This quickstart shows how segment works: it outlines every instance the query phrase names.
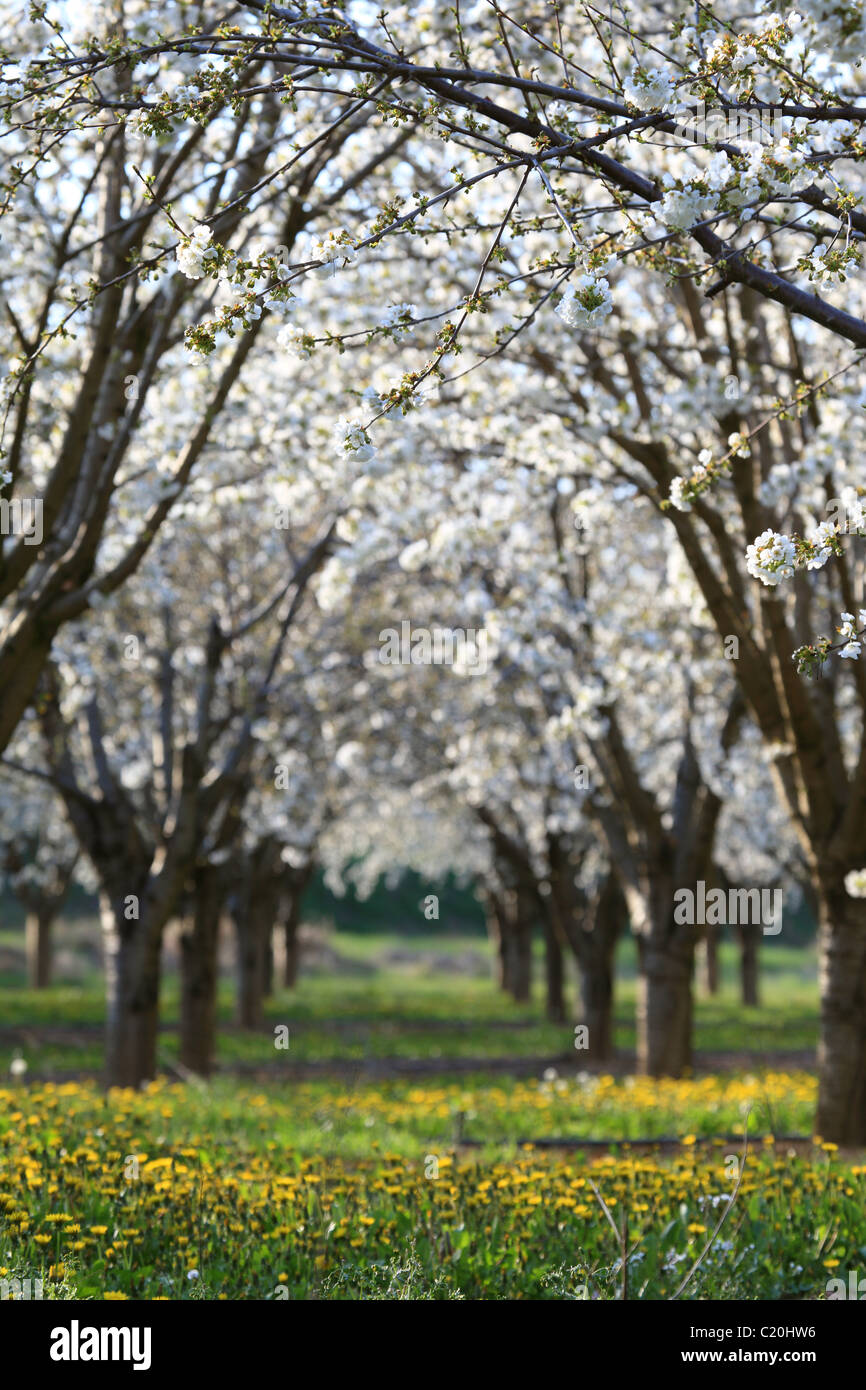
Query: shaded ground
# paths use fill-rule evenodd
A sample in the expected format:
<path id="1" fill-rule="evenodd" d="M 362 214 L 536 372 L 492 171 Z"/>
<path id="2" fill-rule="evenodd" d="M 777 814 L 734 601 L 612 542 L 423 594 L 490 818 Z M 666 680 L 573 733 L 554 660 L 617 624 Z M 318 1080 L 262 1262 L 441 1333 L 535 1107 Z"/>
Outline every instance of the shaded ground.
<path id="1" fill-rule="evenodd" d="M 620 947 L 615 1016 L 616 1059 L 598 1069 L 573 1047 L 577 1005 L 576 979 L 569 980 L 571 1021 L 553 1024 L 544 1018 L 540 987 L 542 960 L 538 956 L 535 998 L 530 1005 L 517 1006 L 494 987 L 485 939 L 451 934 L 444 928 L 400 936 L 341 934 L 309 929 L 299 988 L 290 993 L 280 989 L 267 1001 L 265 1028 L 256 1032 L 238 1029 L 233 1021 L 232 943 L 228 937 L 222 946 L 217 1073 L 255 1079 L 368 1078 L 487 1075 L 540 1078 L 550 1068 L 565 1076 L 600 1070 L 623 1076 L 634 1070 L 635 960 L 631 940 Z M 101 1074 L 104 1009 L 96 923 L 79 920 L 61 924 L 58 934 L 58 983 L 45 992 L 24 988 L 21 932 L 0 930 L 0 1074 L 16 1054 L 24 1056 L 30 1076 L 57 1079 Z M 736 950 L 730 943 L 722 946 L 722 989 L 716 997 L 696 999 L 696 1074 L 766 1066 L 797 1070 L 813 1066 L 818 1016 L 814 953 L 768 942 L 764 948 L 762 1007 L 744 1010 L 737 999 Z M 167 1075 L 178 1075 L 178 992 L 172 940 L 168 942 L 159 1057 Z M 274 1052 L 274 1029 L 289 1028 L 289 1049 Z"/>

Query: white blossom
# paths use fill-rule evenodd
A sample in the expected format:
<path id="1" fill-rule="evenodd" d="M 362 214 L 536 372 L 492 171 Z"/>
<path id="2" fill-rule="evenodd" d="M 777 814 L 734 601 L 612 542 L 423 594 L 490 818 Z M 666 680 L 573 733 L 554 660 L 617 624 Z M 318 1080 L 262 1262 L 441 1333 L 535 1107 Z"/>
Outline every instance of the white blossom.
<path id="1" fill-rule="evenodd" d="M 746 550 L 746 561 L 748 572 L 768 586 L 774 587 L 783 579 L 794 575 L 796 554 L 794 545 L 789 537 L 769 529 L 761 534 Z"/>
<path id="2" fill-rule="evenodd" d="M 401 569 L 408 572 L 413 572 L 419 570 L 425 562 L 429 544 L 425 537 L 407 545 L 398 557 L 398 563 Z"/>
<path id="3" fill-rule="evenodd" d="M 278 346 L 287 351 L 297 359 L 309 359 L 312 355 L 312 350 L 305 340 L 305 336 L 301 329 L 292 324 L 284 324 L 277 334 L 276 341 Z"/>
<path id="4" fill-rule="evenodd" d="M 857 898 L 866 898 L 866 867 L 858 870 L 853 870 L 846 875 L 844 881 L 846 891 L 849 896 Z"/>
<path id="5" fill-rule="evenodd" d="M 336 230 L 330 230 L 314 243 L 312 249 L 312 255 L 332 274 L 342 267 L 352 262 L 357 257 L 357 252 L 345 232 Z"/>
<path id="6" fill-rule="evenodd" d="M 613 304 L 608 281 L 589 273 L 579 276 L 575 282 L 570 282 L 556 310 L 559 317 L 569 326 L 575 328 L 596 328 L 612 312 Z"/>
<path id="7" fill-rule="evenodd" d="M 835 523 L 827 521 L 822 523 L 813 531 L 808 534 L 806 538 L 811 544 L 817 547 L 817 553 L 806 561 L 806 569 L 811 570 L 821 568 L 833 554 L 832 546 L 828 545 L 827 541 L 836 535 L 837 528 Z"/>
<path id="8" fill-rule="evenodd" d="M 704 218 L 707 201 L 707 196 L 695 189 L 679 189 L 673 188 L 666 193 L 658 209 L 658 214 L 662 222 L 668 227 L 675 230 L 685 230 Z"/>
<path id="9" fill-rule="evenodd" d="M 688 480 L 681 477 L 677 477 L 672 481 L 669 492 L 669 498 L 671 503 L 677 510 L 684 511 L 689 511 L 692 509 L 691 504 L 683 495 L 685 490 L 688 485 Z"/>
<path id="10" fill-rule="evenodd" d="M 629 77 L 624 86 L 624 95 L 628 103 L 645 111 L 664 109 L 669 107 L 674 94 L 674 82 L 668 70 L 657 68 L 639 71 L 636 75 Z"/>
<path id="11" fill-rule="evenodd" d="M 841 615 L 842 623 L 838 630 L 841 638 L 845 643 L 839 654 L 841 658 L 852 659 L 859 659 L 861 652 L 861 646 L 860 639 L 857 633 L 855 616 L 851 613 L 844 610 Z"/>
<path id="12" fill-rule="evenodd" d="M 201 279 L 207 272 L 207 262 L 218 254 L 216 248 L 212 245 L 209 229 L 203 224 L 196 228 L 189 240 L 179 243 L 176 252 L 177 267 L 189 279 Z"/>
<path id="13" fill-rule="evenodd" d="M 350 452 L 358 462 L 365 462 L 374 458 L 377 452 L 376 448 L 370 441 L 363 424 L 357 420 L 342 420 L 337 422 L 334 428 L 334 440 L 338 453 L 341 457 Z"/>

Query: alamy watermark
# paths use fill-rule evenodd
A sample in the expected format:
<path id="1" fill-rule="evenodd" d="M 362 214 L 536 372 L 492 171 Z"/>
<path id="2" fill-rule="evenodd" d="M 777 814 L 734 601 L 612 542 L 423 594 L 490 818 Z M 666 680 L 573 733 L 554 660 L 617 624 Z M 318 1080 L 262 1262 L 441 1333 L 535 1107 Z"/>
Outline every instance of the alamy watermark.
<path id="1" fill-rule="evenodd" d="M 741 144 L 745 143 L 776 144 L 790 134 L 790 120 L 779 108 L 769 107 L 758 110 L 728 110 L 717 108 L 708 109 L 702 98 L 693 112 L 680 114 L 677 123 L 677 134 L 695 144 Z"/>
<path id="2" fill-rule="evenodd" d="M 0 498 L 0 536 L 23 536 L 25 545 L 41 545 L 43 538 L 43 499 L 23 498 Z"/>
<path id="3" fill-rule="evenodd" d="M 696 889 L 682 888 L 674 891 L 674 920 L 676 924 L 699 925 L 762 925 L 764 935 L 778 935 L 782 929 L 783 894 L 781 889 L 759 889 L 731 888 L 727 893 L 720 887 L 707 892 L 705 880 L 697 881 Z"/>
<path id="4" fill-rule="evenodd" d="M 403 619 L 399 631 L 395 628 L 384 629 L 379 634 L 379 660 L 381 664 L 422 665 L 451 665 L 460 673 L 472 675 L 485 674 L 494 655 L 488 632 L 484 629 L 468 629 L 444 627 L 424 628 L 413 628 L 409 620 Z"/>
<path id="5" fill-rule="evenodd" d="M 5 1278 L 0 1281 L 0 1301 L 28 1301 L 32 1300 L 41 1301 L 44 1296 L 42 1279 L 16 1278 L 9 1279 Z"/>
<path id="6" fill-rule="evenodd" d="M 848 1300 L 859 1301 L 866 1301 L 866 1277 L 859 1277 L 859 1271 L 847 1271 L 847 1285 L 844 1278 L 838 1277 L 829 1279 L 825 1287 L 826 1296 L 828 1301 Z"/>
<path id="7" fill-rule="evenodd" d="M 73 1319 L 69 1327 L 59 1326 L 52 1329 L 49 1356 L 54 1361 L 118 1361 L 131 1362 L 133 1371 L 146 1370 L 151 1366 L 152 1329 L 148 1327 L 81 1327 L 77 1319 Z"/>

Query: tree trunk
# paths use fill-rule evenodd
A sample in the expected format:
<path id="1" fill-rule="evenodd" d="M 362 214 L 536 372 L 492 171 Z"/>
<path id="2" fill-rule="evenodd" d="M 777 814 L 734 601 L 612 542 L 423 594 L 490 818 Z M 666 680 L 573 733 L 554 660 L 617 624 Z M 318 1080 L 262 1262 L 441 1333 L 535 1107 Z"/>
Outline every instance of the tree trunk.
<path id="1" fill-rule="evenodd" d="M 581 1023 L 587 1028 L 586 1047 L 577 1048 L 586 1060 L 607 1061 L 613 1056 L 613 963 L 618 940 L 627 922 L 627 909 L 619 883 L 613 873 L 608 873 L 591 900 L 577 882 L 575 876 L 575 859 L 569 854 L 568 846 L 557 838 L 548 836 L 548 859 L 551 871 L 551 892 L 545 903 L 554 924 L 565 937 L 577 963 L 580 983 Z"/>
<path id="2" fill-rule="evenodd" d="M 297 983 L 300 960 L 300 948 L 298 934 L 301 917 L 301 909 L 304 889 L 310 874 L 305 877 L 303 885 L 293 888 L 286 894 L 283 925 L 284 943 L 284 955 L 283 962 L 284 984 L 287 989 L 294 989 Z"/>
<path id="3" fill-rule="evenodd" d="M 53 955 L 52 944 L 52 931 L 56 910 L 52 907 L 39 907 L 27 912 L 25 927 L 25 948 L 28 982 L 31 987 L 39 989 L 46 988 L 51 984 Z"/>
<path id="4" fill-rule="evenodd" d="M 714 924 L 707 924 L 704 930 L 704 935 L 698 945 L 698 954 L 700 982 L 704 993 L 710 997 L 717 995 L 719 990 L 718 929 Z"/>
<path id="5" fill-rule="evenodd" d="M 485 902 L 485 919 L 489 941 L 493 949 L 493 969 L 495 982 L 499 988 L 505 991 L 509 990 L 508 935 L 502 898 L 498 895 L 489 892 Z"/>
<path id="6" fill-rule="evenodd" d="M 180 940 L 181 949 L 180 1060 L 182 1065 L 198 1075 L 205 1077 L 211 1074 L 215 1054 L 217 973 L 216 966 L 217 924 L 199 927 L 198 923 L 194 929 L 183 933 Z"/>
<path id="7" fill-rule="evenodd" d="M 248 912 L 236 918 L 238 980 L 237 1021 L 242 1028 L 259 1029 L 263 1026 L 263 1007 L 265 974 L 263 925 L 260 911 L 251 908 Z"/>
<path id="8" fill-rule="evenodd" d="M 296 989 L 299 970 L 300 945 L 298 935 L 298 924 L 296 920 L 287 919 L 284 925 L 284 937 L 283 980 L 285 988 L 291 990 Z"/>
<path id="9" fill-rule="evenodd" d="M 238 982 L 237 1019 L 242 1028 L 261 1029 L 264 1021 L 264 1003 L 267 971 L 266 956 L 278 907 L 280 887 L 279 876 L 272 871 L 271 847 L 265 844 L 251 855 L 244 882 L 236 899 L 234 917 L 236 929 Z"/>
<path id="10" fill-rule="evenodd" d="M 510 989 L 516 1003 L 530 1002 L 531 997 L 532 975 L 532 921 L 519 916 L 514 923 L 512 934 L 513 949 L 512 960 L 512 972 L 510 982 Z"/>
<path id="11" fill-rule="evenodd" d="M 263 997 L 267 999 L 272 997 L 274 988 L 274 926 L 272 922 L 270 928 L 265 929 L 263 945 Z"/>
<path id="12" fill-rule="evenodd" d="M 3 698 L 0 702 L 0 753 L 5 751 L 25 711 L 33 699 L 57 628 L 53 623 L 49 626 L 43 617 L 41 626 L 37 616 L 40 605 L 34 601 L 23 622 L 15 622 L 10 629 L 15 635 L 10 639 L 5 640 L 0 648 L 0 688 L 3 692 Z"/>
<path id="13" fill-rule="evenodd" d="M 510 949 L 509 987 L 516 1004 L 528 1004 L 532 996 L 532 929 L 535 923 L 535 916 L 526 892 L 518 890 L 509 895 L 512 920 L 509 925 Z"/>
<path id="14" fill-rule="evenodd" d="M 520 981 L 521 971 L 526 975 L 525 951 L 521 947 L 519 923 L 519 914 L 517 892 L 512 888 L 505 889 L 498 901 L 498 917 L 500 936 L 500 945 L 501 975 L 504 989 L 517 1001 L 521 995 L 521 990 L 525 991 L 523 998 L 529 998 L 529 986 L 525 979 Z"/>
<path id="15" fill-rule="evenodd" d="M 637 1070 L 644 1075 L 681 1077 L 692 1065 L 692 1042 L 693 1008 L 692 993 L 693 951 L 685 948 L 661 950 L 656 943 L 639 940 L 641 968 L 638 984 L 637 1019 Z"/>
<path id="16" fill-rule="evenodd" d="M 583 1022 L 587 1028 L 588 1046 L 582 1053 L 589 1061 L 607 1061 L 613 1056 L 613 975 L 611 958 L 600 954 L 597 958 L 584 958 L 581 964 L 581 998 Z"/>
<path id="17" fill-rule="evenodd" d="M 157 1046 L 159 1019 L 161 932 L 150 930 L 147 920 L 131 921 L 125 919 L 122 899 L 116 907 L 104 900 L 101 910 L 105 959 L 106 1005 L 106 1078 L 108 1086 L 137 1087 L 155 1077 L 157 1069 Z"/>
<path id="18" fill-rule="evenodd" d="M 206 868 L 196 874 L 194 896 L 189 918 L 181 935 L 180 1063 L 199 1076 L 210 1076 L 215 1058 L 218 973 L 218 939 L 223 896 L 215 872 Z"/>
<path id="19" fill-rule="evenodd" d="M 849 897 L 842 888 L 834 885 L 821 897 L 819 938 L 821 994 L 821 1022 L 818 1054 L 819 1090 L 816 1129 L 823 1139 L 842 1145 L 866 1145 L 866 901 Z"/>
<path id="20" fill-rule="evenodd" d="M 548 913 L 545 918 L 545 971 L 546 993 L 546 1017 L 550 1022 L 564 1022 L 566 1015 L 566 1008 L 564 986 L 564 964 L 562 947 Z"/>
<path id="21" fill-rule="evenodd" d="M 741 924 L 739 928 L 741 1003 L 747 1007 L 759 1007 L 759 956 L 758 952 L 760 927 L 749 924 Z"/>

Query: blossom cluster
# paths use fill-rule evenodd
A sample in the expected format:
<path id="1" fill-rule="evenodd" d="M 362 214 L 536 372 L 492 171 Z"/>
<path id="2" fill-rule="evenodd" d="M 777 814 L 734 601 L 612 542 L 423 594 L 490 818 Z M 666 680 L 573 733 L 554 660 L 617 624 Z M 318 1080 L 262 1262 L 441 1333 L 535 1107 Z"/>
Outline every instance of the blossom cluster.
<path id="1" fill-rule="evenodd" d="M 824 284 L 829 286 L 845 283 L 851 268 L 859 268 L 861 261 L 861 252 L 853 244 L 837 250 L 829 246 L 817 245 L 808 256 L 801 257 L 797 267 L 805 272 L 810 282 Z"/>
<path id="2" fill-rule="evenodd" d="M 782 579 L 791 578 L 797 569 L 814 570 L 823 567 L 832 555 L 841 553 L 837 524 L 831 520 L 819 524 L 808 537 L 790 536 L 767 529 L 746 549 L 746 561 L 748 572 L 767 586 L 776 587 Z"/>
<path id="3" fill-rule="evenodd" d="M 345 230 L 337 230 L 331 229 L 315 242 L 312 249 L 314 258 L 331 274 L 355 260 L 357 253 L 350 236 Z"/>
<path id="4" fill-rule="evenodd" d="M 675 95 L 675 84 L 669 72 L 665 68 L 656 67 L 651 69 L 638 68 L 625 82 L 624 93 L 627 102 L 643 111 L 670 109 Z"/>
<path id="5" fill-rule="evenodd" d="M 724 73 L 726 81 L 741 92 L 750 90 L 754 84 L 755 70 L 770 52 L 781 53 L 803 23 L 803 17 L 793 10 L 784 18 L 772 13 L 765 14 L 758 19 L 758 31 L 735 34 L 729 29 L 705 37 L 705 56 L 702 67 L 709 75 Z"/>
<path id="6" fill-rule="evenodd" d="M 201 279 L 209 272 L 209 263 L 218 257 L 218 250 L 212 243 L 210 229 L 203 224 L 195 229 L 190 238 L 181 242 L 177 247 L 176 254 L 178 268 L 188 279 Z"/>
<path id="7" fill-rule="evenodd" d="M 678 176 L 666 170 L 661 180 L 665 193 L 656 210 L 660 221 L 671 230 L 683 231 L 720 212 L 746 209 L 746 219 L 750 215 L 746 206 L 777 195 L 789 196 L 806 188 L 814 181 L 814 172 L 807 163 L 810 150 L 803 132 L 797 131 L 783 136 L 772 145 L 744 141 L 742 156 L 734 162 L 725 151 L 717 151 L 703 169 L 687 160 Z M 845 255 L 845 264 L 856 259 L 853 250 Z"/>
<path id="8" fill-rule="evenodd" d="M 861 652 L 861 636 L 857 629 L 855 615 L 844 610 L 841 615 L 841 626 L 837 629 L 842 639 L 845 644 L 839 654 L 841 658 L 859 659 Z M 866 625 L 866 609 L 861 609 L 858 616 L 861 631 Z"/>
<path id="9" fill-rule="evenodd" d="M 843 644 L 838 649 L 839 657 L 847 659 L 859 659 L 862 648 L 862 640 L 866 627 L 866 609 L 860 609 L 856 619 L 853 613 L 843 611 L 841 615 L 841 624 L 837 629 Z M 814 643 L 799 647 L 792 655 L 798 672 L 802 674 L 813 675 L 820 670 L 834 648 L 831 638 L 823 636 Z"/>
<path id="10" fill-rule="evenodd" d="M 358 462 L 366 462 L 375 458 L 377 451 L 375 446 L 371 442 L 368 434 L 363 424 L 357 420 L 340 420 L 335 424 L 333 434 L 334 442 L 339 456 L 343 456 L 347 453 L 352 453 Z"/>
<path id="11" fill-rule="evenodd" d="M 570 282 L 556 309 L 556 313 L 569 327 L 581 329 L 596 329 L 612 311 L 613 305 L 609 282 L 590 271 L 579 276 L 576 283 Z"/>
<path id="12" fill-rule="evenodd" d="M 714 462 L 711 449 L 703 449 L 699 452 L 696 466 L 688 477 L 677 477 L 672 481 L 669 491 L 669 503 L 679 511 L 690 511 L 692 501 L 708 488 L 713 481 L 727 466 L 725 461 Z M 742 435 L 733 434 L 728 438 L 733 452 L 743 456 L 748 456 L 748 448 Z"/>

